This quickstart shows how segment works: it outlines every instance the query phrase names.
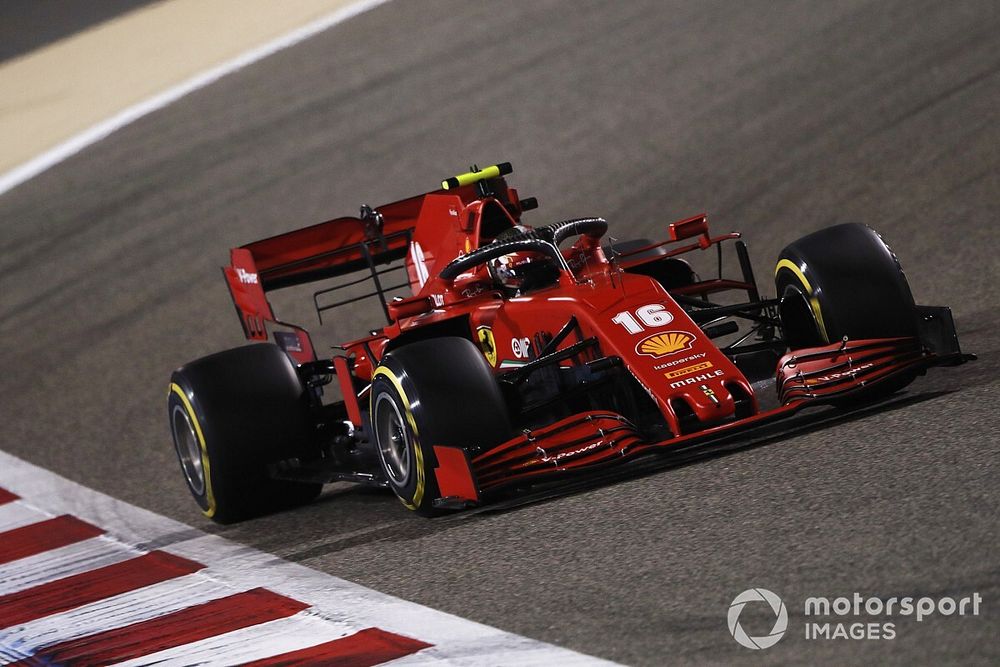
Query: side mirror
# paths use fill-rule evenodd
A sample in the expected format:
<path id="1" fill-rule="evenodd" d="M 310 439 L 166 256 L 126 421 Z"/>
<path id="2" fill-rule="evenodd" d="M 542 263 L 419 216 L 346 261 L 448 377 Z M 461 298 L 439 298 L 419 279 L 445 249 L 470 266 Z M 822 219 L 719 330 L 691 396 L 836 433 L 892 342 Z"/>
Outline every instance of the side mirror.
<path id="1" fill-rule="evenodd" d="M 678 241 L 683 239 L 695 237 L 700 235 L 705 241 L 699 240 L 699 244 L 706 248 L 709 243 L 707 216 L 704 213 L 690 218 L 671 223 L 668 227 L 668 233 L 671 241 Z"/>
<path id="2" fill-rule="evenodd" d="M 434 300 L 430 297 L 413 297 L 404 299 L 394 300 L 388 303 L 387 307 L 390 317 L 395 321 L 405 318 L 413 317 L 433 310 L 434 306 Z"/>

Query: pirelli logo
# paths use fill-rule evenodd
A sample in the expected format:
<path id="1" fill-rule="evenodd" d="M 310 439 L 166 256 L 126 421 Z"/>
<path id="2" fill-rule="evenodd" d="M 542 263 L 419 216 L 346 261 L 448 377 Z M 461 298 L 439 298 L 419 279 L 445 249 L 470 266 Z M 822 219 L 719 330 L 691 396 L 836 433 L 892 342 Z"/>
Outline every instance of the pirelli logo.
<path id="1" fill-rule="evenodd" d="M 664 373 L 665 377 L 668 379 L 672 379 L 693 373 L 713 367 L 711 362 L 706 361 L 695 365 Z"/>

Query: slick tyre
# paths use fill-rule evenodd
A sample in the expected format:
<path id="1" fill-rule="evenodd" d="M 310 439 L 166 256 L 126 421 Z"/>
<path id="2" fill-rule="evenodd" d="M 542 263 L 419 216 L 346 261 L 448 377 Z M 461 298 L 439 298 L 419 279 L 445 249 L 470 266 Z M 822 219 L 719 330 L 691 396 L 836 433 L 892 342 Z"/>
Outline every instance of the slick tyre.
<path id="1" fill-rule="evenodd" d="M 818 346 L 839 341 L 846 337 L 852 339 L 907 337 L 917 335 L 916 309 L 910 288 L 896 256 L 878 233 L 866 225 L 851 223 L 826 228 L 806 236 L 787 246 L 779 256 L 775 271 L 775 282 L 780 302 L 779 311 L 784 333 L 791 349 Z M 916 377 L 916 372 L 908 372 L 853 392 L 835 403 L 844 406 L 882 397 L 901 389 Z"/>
<path id="2" fill-rule="evenodd" d="M 916 319 L 914 301 L 908 284 L 896 256 L 876 231 L 864 225 L 851 223 L 829 227 L 808 235 L 788 245 L 780 254 L 774 272 L 782 324 L 792 349 L 836 342 L 845 336 L 852 339 L 916 336 Z"/>
<path id="3" fill-rule="evenodd" d="M 665 290 L 669 290 L 689 285 L 697 281 L 697 275 L 689 263 L 684 259 L 673 257 L 667 257 L 668 251 L 665 247 L 662 246 L 628 257 L 630 262 L 636 262 L 641 259 L 643 263 L 630 267 L 627 272 L 653 277 Z M 625 254 L 655 244 L 652 240 L 641 238 L 606 245 L 603 249 L 606 256 L 612 258 L 619 254 Z"/>
<path id="4" fill-rule="evenodd" d="M 373 435 L 382 469 L 389 486 L 405 506 L 423 516 L 432 516 L 442 513 L 433 506 L 439 494 L 435 471 L 437 465 L 433 445 L 461 446 L 474 454 L 508 439 L 511 429 L 504 400 L 490 367 L 477 347 L 465 338 L 444 337 L 408 344 L 386 354 L 375 371 L 372 380 L 370 411 Z"/>
<path id="5" fill-rule="evenodd" d="M 268 476 L 268 464 L 306 453 L 310 444 L 310 425 L 307 394 L 286 354 L 272 344 L 257 344 L 224 351 L 192 362 L 176 370 L 171 377 L 168 401 L 168 415 L 175 448 L 187 486 L 204 514 L 218 523 L 229 523 L 309 502 L 319 494 L 323 485 L 274 480 Z"/>

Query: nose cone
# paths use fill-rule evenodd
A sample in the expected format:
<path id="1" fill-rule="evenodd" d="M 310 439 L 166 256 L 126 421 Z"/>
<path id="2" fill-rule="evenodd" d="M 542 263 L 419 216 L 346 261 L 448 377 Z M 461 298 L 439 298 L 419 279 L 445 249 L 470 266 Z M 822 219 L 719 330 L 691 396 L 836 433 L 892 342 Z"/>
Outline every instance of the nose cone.
<path id="1" fill-rule="evenodd" d="M 715 382 L 701 376 L 693 378 L 694 382 L 686 387 L 681 397 L 689 406 L 698 420 L 706 424 L 719 421 L 734 415 L 736 406 L 732 393 L 720 382 L 714 378 Z M 703 377 L 700 381 L 698 377 Z"/>

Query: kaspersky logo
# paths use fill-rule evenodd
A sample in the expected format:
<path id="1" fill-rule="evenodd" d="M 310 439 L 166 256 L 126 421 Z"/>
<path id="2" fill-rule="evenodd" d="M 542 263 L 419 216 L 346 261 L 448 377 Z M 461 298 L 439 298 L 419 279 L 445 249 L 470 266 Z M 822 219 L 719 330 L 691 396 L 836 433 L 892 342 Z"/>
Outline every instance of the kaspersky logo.
<path id="1" fill-rule="evenodd" d="M 733 601 L 729 608 L 727 618 L 729 631 L 735 640 L 741 645 L 750 649 L 766 649 L 774 645 L 783 637 L 788 625 L 788 615 L 787 610 L 781 598 L 771 591 L 761 588 L 753 588 L 740 593 Z M 768 634 L 760 636 L 749 636 L 740 624 L 740 616 L 745 606 L 752 603 L 763 603 L 769 606 L 775 617 L 774 625 Z"/>
<path id="2" fill-rule="evenodd" d="M 685 332 L 669 331 L 645 338 L 636 345 L 636 353 L 659 358 L 691 348 L 694 340 L 694 336 Z"/>

